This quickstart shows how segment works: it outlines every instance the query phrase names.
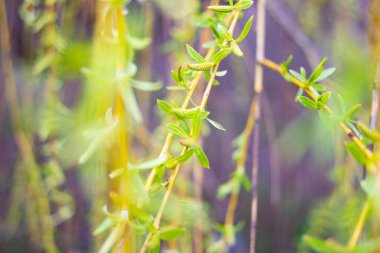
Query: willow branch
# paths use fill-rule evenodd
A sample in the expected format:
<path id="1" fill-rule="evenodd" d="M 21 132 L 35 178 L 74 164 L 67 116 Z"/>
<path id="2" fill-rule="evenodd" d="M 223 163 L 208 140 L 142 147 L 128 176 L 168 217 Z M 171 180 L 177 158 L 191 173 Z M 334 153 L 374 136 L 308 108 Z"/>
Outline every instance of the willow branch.
<path id="1" fill-rule="evenodd" d="M 160 226 L 161 219 L 165 209 L 177 177 L 181 164 L 178 164 L 169 178 L 168 182 L 168 186 L 162 201 L 158 212 L 154 221 L 154 225 L 157 230 Z M 200 110 L 203 111 L 206 107 L 213 84 L 214 80 L 215 80 L 216 74 L 219 68 L 220 62 L 215 65 L 210 77 L 201 102 L 200 106 Z M 239 17 L 240 11 L 234 11 L 233 16 L 229 29 L 230 34 L 233 34 L 237 21 Z M 149 242 L 153 234 L 149 233 L 140 252 L 140 253 L 144 253 L 148 250 Z M 180 154 L 183 155 L 189 149 L 185 146 Z M 227 44 L 226 40 L 223 44 Z"/>
<path id="2" fill-rule="evenodd" d="M 356 145 L 367 159 L 370 159 L 373 155 L 372 151 L 367 148 L 365 144 L 361 141 L 343 121 L 339 121 L 338 123 L 341 128 L 344 132 Z M 300 88 L 306 93 L 309 95 L 312 100 L 317 101 L 318 97 L 308 88 L 306 84 L 297 79 L 292 76 L 291 75 L 289 81 L 295 85 Z M 282 75 L 286 74 L 282 68 L 276 63 L 272 61 L 267 59 L 264 59 L 259 61 L 260 64 L 269 68 L 281 74 Z M 330 115 L 333 115 L 333 110 L 332 112 L 331 108 L 326 105 L 322 109 Z M 366 168 L 372 171 L 373 172 L 371 168 Z"/>

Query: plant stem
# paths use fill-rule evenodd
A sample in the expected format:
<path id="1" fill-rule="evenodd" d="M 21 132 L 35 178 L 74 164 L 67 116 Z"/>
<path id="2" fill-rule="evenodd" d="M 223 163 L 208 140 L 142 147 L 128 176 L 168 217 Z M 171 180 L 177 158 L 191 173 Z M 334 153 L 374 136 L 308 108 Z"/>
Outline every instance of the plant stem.
<path id="1" fill-rule="evenodd" d="M 167 203 L 171 193 L 177 176 L 180 168 L 181 164 L 178 164 L 169 178 L 168 182 L 168 186 L 162 201 L 158 212 L 154 221 L 154 225 L 157 230 L 160 226 L 161 219 Z M 200 110 L 203 111 L 206 107 L 213 84 L 220 64 L 220 61 L 215 65 L 209 80 L 200 105 Z M 234 11 L 233 16 L 229 29 L 230 34 L 233 34 L 239 15 L 240 11 Z M 140 253 L 144 253 L 148 250 L 149 242 L 153 234 L 149 233 L 140 252 Z M 189 149 L 185 146 L 180 154 L 183 155 Z M 225 42 L 224 44 L 226 44 L 226 40 Z M 190 97 L 187 98 L 190 99 Z"/>
<path id="2" fill-rule="evenodd" d="M 251 101 L 250 110 L 247 122 L 245 127 L 243 131 L 243 141 L 239 157 L 237 161 L 236 168 L 236 172 L 244 172 L 248 148 L 249 146 L 249 142 L 252 132 L 254 128 L 256 108 L 257 103 L 255 98 Z M 237 206 L 239 193 L 241 188 L 236 189 L 238 190 L 232 192 L 229 201 L 226 214 L 225 221 L 225 226 L 232 226 L 234 221 L 235 211 Z"/>
<path id="3" fill-rule="evenodd" d="M 256 98 L 255 115 L 255 124 L 253 140 L 253 158 L 251 175 L 252 189 L 251 211 L 250 242 L 250 253 L 254 253 L 255 251 L 256 232 L 257 216 L 257 204 L 258 200 L 257 193 L 257 180 L 259 161 L 259 147 L 260 127 L 261 105 L 261 95 L 263 87 L 263 69 L 260 64 L 256 64 L 255 69 L 255 77 L 254 90 Z M 257 22 L 256 51 L 256 60 L 259 61 L 264 59 L 265 53 L 265 32 L 266 0 L 259 0 L 257 3 L 257 14 L 258 18 Z"/>
<path id="4" fill-rule="evenodd" d="M 363 230 L 364 225 L 368 217 L 370 210 L 370 201 L 367 199 L 365 203 L 361 213 L 357 224 L 354 231 L 348 244 L 348 249 L 353 250 L 358 243 Z"/>
<path id="5" fill-rule="evenodd" d="M 50 211 L 50 206 L 43 183 L 41 181 L 40 174 L 33 153 L 33 146 L 27 135 L 21 125 L 21 114 L 17 95 L 16 84 L 14 78 L 13 64 L 11 54 L 11 50 L 6 11 L 5 0 L 1 0 L 0 3 L 0 40 L 2 52 L 1 62 L 1 66 L 3 70 L 5 91 L 8 104 L 15 137 L 21 157 L 25 163 L 27 174 L 29 178 L 30 185 L 27 186 L 27 190 L 34 198 L 35 203 L 28 203 L 31 205 L 35 205 L 38 210 L 38 217 L 37 218 L 41 224 L 41 238 L 40 238 L 43 249 L 47 252 L 52 253 L 59 252 L 54 241 L 54 227 Z"/>
<path id="6" fill-rule="evenodd" d="M 199 83 L 202 76 L 202 72 L 198 72 L 192 81 L 188 92 L 181 106 L 181 109 L 186 109 L 188 105 L 191 100 L 191 98 L 197 87 Z M 167 136 L 164 144 L 159 155 L 159 157 L 163 157 L 167 155 L 169 148 L 174 137 L 172 133 L 169 133 Z M 149 175 L 147 180 L 145 184 L 145 190 L 149 190 L 153 182 L 154 177 L 157 173 L 157 168 L 154 168 Z M 230 22 L 230 30 L 229 28 L 230 34 L 234 30 L 238 17 L 237 18 L 236 15 L 231 17 L 231 16 L 228 17 L 226 23 L 229 24 Z M 215 52 L 216 48 L 215 46 L 209 50 L 205 57 L 205 61 L 209 61 Z M 235 23 L 234 25 L 232 24 Z"/>
<path id="7" fill-rule="evenodd" d="M 339 121 L 338 124 L 347 135 L 356 145 L 362 152 L 365 156 L 369 160 L 373 155 L 372 151 L 368 149 L 364 143 L 359 139 L 357 137 L 352 131 L 343 121 Z M 306 84 L 297 79 L 292 76 L 290 76 L 290 82 L 294 84 L 298 87 L 305 91 L 310 97 L 312 100 L 317 101 L 318 99 L 316 95 L 308 88 Z M 282 75 L 286 74 L 280 66 L 276 63 L 272 61 L 267 59 L 264 59 L 259 61 L 260 64 L 274 70 Z M 333 115 L 333 113 L 331 109 L 326 105 L 323 108 L 325 112 L 326 112 L 331 115 Z M 374 172 L 373 168 L 367 168 L 370 172 Z"/>

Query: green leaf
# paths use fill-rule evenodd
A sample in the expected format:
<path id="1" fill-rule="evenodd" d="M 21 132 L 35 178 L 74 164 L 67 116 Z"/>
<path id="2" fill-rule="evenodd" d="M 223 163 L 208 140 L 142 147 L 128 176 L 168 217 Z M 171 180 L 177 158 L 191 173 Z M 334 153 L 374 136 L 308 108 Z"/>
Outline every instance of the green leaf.
<path id="1" fill-rule="evenodd" d="M 320 63 L 315 69 L 312 73 L 307 81 L 308 85 L 309 84 L 316 82 L 317 78 L 321 75 L 324 66 L 327 61 L 327 57 L 324 57 Z"/>
<path id="2" fill-rule="evenodd" d="M 195 60 L 196 62 L 201 63 L 205 63 L 206 61 L 195 49 L 190 46 L 191 45 L 186 44 L 187 52 L 191 58 Z"/>
<path id="3" fill-rule="evenodd" d="M 363 123 L 359 122 L 358 121 L 358 126 L 359 130 L 363 133 L 363 135 L 370 139 L 374 141 L 380 141 L 380 133 L 378 131 L 374 130 L 371 129 L 364 125 Z"/>
<path id="4" fill-rule="evenodd" d="M 215 54 L 212 59 L 212 61 L 214 64 L 219 62 L 229 55 L 232 51 L 232 49 L 228 48 L 224 49 L 222 49 Z"/>
<path id="5" fill-rule="evenodd" d="M 357 138 L 362 139 L 363 139 L 363 137 L 360 132 L 356 127 L 356 126 L 349 121 L 347 121 L 345 122 L 354 133 Z"/>
<path id="6" fill-rule="evenodd" d="M 241 182 L 244 189 L 249 192 L 249 190 L 250 192 L 252 187 L 251 182 L 245 173 L 243 171 L 241 178 Z"/>
<path id="7" fill-rule="evenodd" d="M 291 63 L 293 59 L 293 57 L 294 56 L 290 55 L 285 62 L 284 62 L 280 64 L 284 66 L 286 71 L 288 71 Z"/>
<path id="8" fill-rule="evenodd" d="M 202 150 L 200 146 L 196 146 L 195 148 L 195 152 L 198 159 L 202 167 L 206 168 L 210 168 L 209 161 L 206 155 L 203 150 Z"/>
<path id="9" fill-rule="evenodd" d="M 136 49 L 137 50 L 141 50 L 148 46 L 151 42 L 151 39 L 148 37 L 140 38 L 131 36 L 129 33 L 126 37 L 130 44 L 132 48 Z"/>
<path id="10" fill-rule="evenodd" d="M 171 123 L 167 124 L 167 125 L 172 133 L 180 137 L 185 139 L 189 138 L 189 137 L 183 129 L 179 126 L 175 124 Z"/>
<path id="11" fill-rule="evenodd" d="M 332 130 L 333 130 L 335 125 L 334 124 L 333 119 L 329 114 L 324 111 L 319 110 L 318 112 L 320 119 L 322 123 L 327 129 Z"/>
<path id="12" fill-rule="evenodd" d="M 318 84 L 312 83 L 314 84 L 312 84 L 308 87 L 313 88 L 317 91 L 321 92 L 325 90 L 326 90 L 326 86 Z"/>
<path id="13" fill-rule="evenodd" d="M 195 111 L 193 119 L 193 129 L 192 136 L 193 140 L 197 140 L 200 134 L 201 128 L 202 114 L 200 109 L 199 108 Z"/>
<path id="14" fill-rule="evenodd" d="M 233 40 L 232 36 L 226 27 L 220 24 L 218 24 L 217 29 L 219 33 L 222 37 L 228 41 L 232 41 Z"/>
<path id="15" fill-rule="evenodd" d="M 165 156 L 159 157 L 148 161 L 142 162 L 144 163 L 134 164 L 128 163 L 128 169 L 131 170 L 145 170 L 154 168 L 159 166 L 165 163 L 168 157 L 166 154 Z"/>
<path id="16" fill-rule="evenodd" d="M 154 235 L 151 240 L 150 239 L 148 253 L 160 253 L 160 239 L 159 235 Z"/>
<path id="17" fill-rule="evenodd" d="M 235 41 L 239 43 L 240 42 L 244 40 L 248 34 L 251 28 L 253 19 L 253 15 L 246 23 L 242 31 Z"/>
<path id="18" fill-rule="evenodd" d="M 157 99 L 157 104 L 163 112 L 168 113 L 166 114 L 171 114 L 172 112 L 172 106 L 165 102 L 165 101 Z"/>
<path id="19" fill-rule="evenodd" d="M 162 83 L 160 82 L 149 82 L 134 80 L 133 79 L 130 81 L 132 86 L 133 87 L 140 90 L 147 91 L 156 91 L 161 89 L 162 87 Z"/>
<path id="20" fill-rule="evenodd" d="M 295 78 L 304 83 L 306 83 L 306 78 L 303 77 L 302 74 L 299 73 L 295 71 L 290 69 L 289 71 Z"/>
<path id="21" fill-rule="evenodd" d="M 231 45 L 231 48 L 234 54 L 239 57 L 243 57 L 243 53 L 240 48 L 236 42 L 237 41 L 232 41 L 230 45 Z"/>
<path id="22" fill-rule="evenodd" d="M 220 71 L 216 72 L 216 76 L 218 77 L 222 77 L 226 75 L 227 74 L 227 70 L 223 70 L 225 71 Z"/>
<path id="23" fill-rule="evenodd" d="M 106 217 L 102 223 L 94 230 L 93 235 L 97 235 L 100 234 L 110 228 L 113 224 L 113 222 L 111 218 L 110 217 Z"/>
<path id="24" fill-rule="evenodd" d="M 312 110 L 316 110 L 317 108 L 317 103 L 312 100 L 304 96 L 300 96 L 295 99 L 299 102 L 305 107 Z"/>
<path id="25" fill-rule="evenodd" d="M 349 252 L 349 250 L 343 246 L 335 242 L 330 240 L 326 241 L 323 241 L 319 239 L 306 235 L 303 238 L 303 242 L 314 250 L 321 253 L 345 253 Z"/>
<path id="26" fill-rule="evenodd" d="M 336 68 L 329 68 L 327 69 L 322 71 L 322 72 L 319 76 L 314 82 L 318 82 L 323 80 L 327 78 L 333 74 L 335 72 Z"/>
<path id="27" fill-rule="evenodd" d="M 109 176 L 112 180 L 113 179 L 120 176 L 121 175 L 122 175 L 125 170 L 126 169 L 120 168 L 113 170 L 110 174 L 109 172 Z"/>
<path id="28" fill-rule="evenodd" d="M 350 153 L 360 164 L 365 165 L 367 162 L 367 158 L 365 156 L 355 143 L 351 142 L 345 142 L 345 145 Z"/>
<path id="29" fill-rule="evenodd" d="M 182 91 L 187 89 L 185 87 L 175 86 L 167 86 L 166 89 L 172 91 Z"/>
<path id="30" fill-rule="evenodd" d="M 34 76 L 39 74 L 48 68 L 55 60 L 55 54 L 49 53 L 44 55 L 39 58 L 38 59 L 34 65 L 32 72 Z"/>
<path id="31" fill-rule="evenodd" d="M 118 82 L 118 87 L 120 91 L 123 102 L 126 109 L 131 115 L 134 120 L 138 123 L 142 123 L 142 115 L 139 108 L 134 94 L 130 86 L 122 82 Z"/>
<path id="32" fill-rule="evenodd" d="M 321 103 L 326 104 L 331 96 L 331 92 L 324 92 L 326 93 L 322 93 L 318 98 L 318 101 L 323 102 Z"/>
<path id="33" fill-rule="evenodd" d="M 159 235 L 160 239 L 165 240 L 171 240 L 176 238 L 182 235 L 186 230 L 183 228 L 172 228 L 174 229 L 169 229 L 165 230 L 165 228 Z"/>
<path id="34" fill-rule="evenodd" d="M 187 120 L 181 120 L 181 124 L 180 124 L 184 130 L 189 136 L 191 131 L 191 130 L 189 126 L 186 121 Z"/>
<path id="35" fill-rule="evenodd" d="M 180 156 L 177 158 L 176 159 L 179 163 L 183 163 L 189 159 L 191 158 L 194 153 L 194 149 L 191 149 L 189 150 L 184 154 Z"/>
<path id="36" fill-rule="evenodd" d="M 352 119 L 359 110 L 360 110 L 362 106 L 361 104 L 357 104 L 353 106 L 352 106 L 345 114 L 344 118 L 347 119 Z"/>
<path id="37" fill-rule="evenodd" d="M 222 131 L 226 131 L 226 129 L 219 123 L 215 121 L 208 118 L 206 118 L 207 121 L 216 128 Z"/>
<path id="38" fill-rule="evenodd" d="M 244 0 L 242 1 L 241 1 L 235 4 L 234 7 L 238 10 L 243 10 L 248 8 L 252 6 L 253 5 L 253 1 L 249 0 Z"/>
<path id="39" fill-rule="evenodd" d="M 233 187 L 231 183 L 232 182 L 227 182 L 219 186 L 217 192 L 217 196 L 219 199 L 223 199 L 224 198 L 228 195 L 233 191 Z"/>

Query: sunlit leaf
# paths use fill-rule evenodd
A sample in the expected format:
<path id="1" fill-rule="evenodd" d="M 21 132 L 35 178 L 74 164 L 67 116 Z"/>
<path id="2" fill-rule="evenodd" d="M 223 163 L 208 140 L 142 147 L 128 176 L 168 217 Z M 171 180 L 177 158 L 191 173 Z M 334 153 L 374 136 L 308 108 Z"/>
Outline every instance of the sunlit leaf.
<path id="1" fill-rule="evenodd" d="M 206 118 L 207 121 L 216 128 L 222 131 L 226 131 L 226 129 L 219 123 L 215 121 L 208 118 Z"/>
<path id="2" fill-rule="evenodd" d="M 195 152 L 198 159 L 202 167 L 207 168 L 209 168 L 210 167 L 208 158 L 207 157 L 203 150 L 202 150 L 200 146 L 196 146 L 195 148 Z"/>
<path id="3" fill-rule="evenodd" d="M 305 107 L 309 109 L 316 110 L 317 108 L 317 103 L 312 100 L 304 96 L 300 96 L 295 99 L 299 102 Z"/>
<path id="4" fill-rule="evenodd" d="M 198 63 L 205 63 L 206 61 L 196 50 L 189 45 L 188 44 L 186 45 L 187 51 L 190 57 L 196 61 Z"/>
<path id="5" fill-rule="evenodd" d="M 249 18 L 244 27 L 242 31 L 238 37 L 237 37 L 235 41 L 238 42 L 240 42 L 244 40 L 248 34 L 251 28 L 253 19 L 253 15 L 251 18 Z"/>
<path id="6" fill-rule="evenodd" d="M 168 157 L 166 154 L 165 156 L 159 157 L 158 158 L 147 161 L 137 164 L 133 164 L 129 163 L 128 165 L 128 169 L 131 170 L 145 170 L 154 168 L 164 164 Z"/>
<path id="7" fill-rule="evenodd" d="M 179 126 L 175 124 L 171 123 L 167 124 L 167 125 L 172 133 L 180 137 L 185 139 L 189 138 L 189 137 L 185 131 Z"/>
<path id="8" fill-rule="evenodd" d="M 171 240 L 176 238 L 182 235 L 186 230 L 183 228 L 173 228 L 171 229 L 163 229 L 163 231 L 159 234 L 160 239 L 165 240 Z"/>

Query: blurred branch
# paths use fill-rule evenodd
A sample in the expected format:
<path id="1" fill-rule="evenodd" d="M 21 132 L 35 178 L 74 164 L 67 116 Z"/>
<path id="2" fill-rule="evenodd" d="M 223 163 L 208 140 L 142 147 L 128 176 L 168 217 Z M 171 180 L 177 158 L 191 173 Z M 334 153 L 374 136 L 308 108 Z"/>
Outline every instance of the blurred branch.
<path id="1" fill-rule="evenodd" d="M 295 19 L 291 12 L 284 2 L 279 0 L 272 0 L 268 2 L 268 10 L 272 16 L 275 20 L 291 38 L 302 50 L 310 66 L 315 66 L 319 63 L 322 56 L 321 52 L 318 48 L 302 30 Z"/>
<path id="2" fill-rule="evenodd" d="M 260 64 L 256 63 L 255 68 L 254 94 L 255 96 L 255 115 L 253 139 L 253 147 L 252 154 L 253 158 L 252 165 L 251 177 L 252 189 L 251 212 L 250 241 L 250 253 L 255 253 L 256 237 L 257 215 L 258 198 L 257 191 L 257 183 L 259 160 L 260 127 L 261 113 L 261 98 L 263 86 L 263 68 Z M 267 0 L 259 0 L 257 3 L 257 26 L 256 49 L 256 60 L 259 61 L 265 58 L 265 30 L 266 6 Z"/>
<path id="3" fill-rule="evenodd" d="M 33 219 L 33 224 L 39 226 L 35 222 L 36 219 L 40 224 L 40 238 L 33 233 L 30 234 L 46 252 L 52 253 L 59 252 L 54 241 L 54 225 L 50 214 L 50 207 L 44 185 L 41 181 L 40 175 L 37 164 L 34 157 L 33 150 L 33 146 L 28 136 L 22 128 L 21 123 L 22 119 L 17 95 L 16 84 L 14 78 L 13 62 L 12 60 L 6 8 L 5 4 L 5 0 L 1 0 L 0 3 L 0 38 L 2 54 L 1 61 L 1 66 L 3 70 L 5 92 L 7 100 L 16 141 L 21 157 L 25 163 L 27 174 L 29 181 L 26 187 L 26 192 L 32 195 L 31 202 L 28 204 L 34 206 L 36 212 L 31 214 L 38 217 L 28 217 L 29 219 Z M 34 207 L 27 206 L 27 211 Z M 34 227 L 29 230 L 34 231 L 35 227 Z"/>

